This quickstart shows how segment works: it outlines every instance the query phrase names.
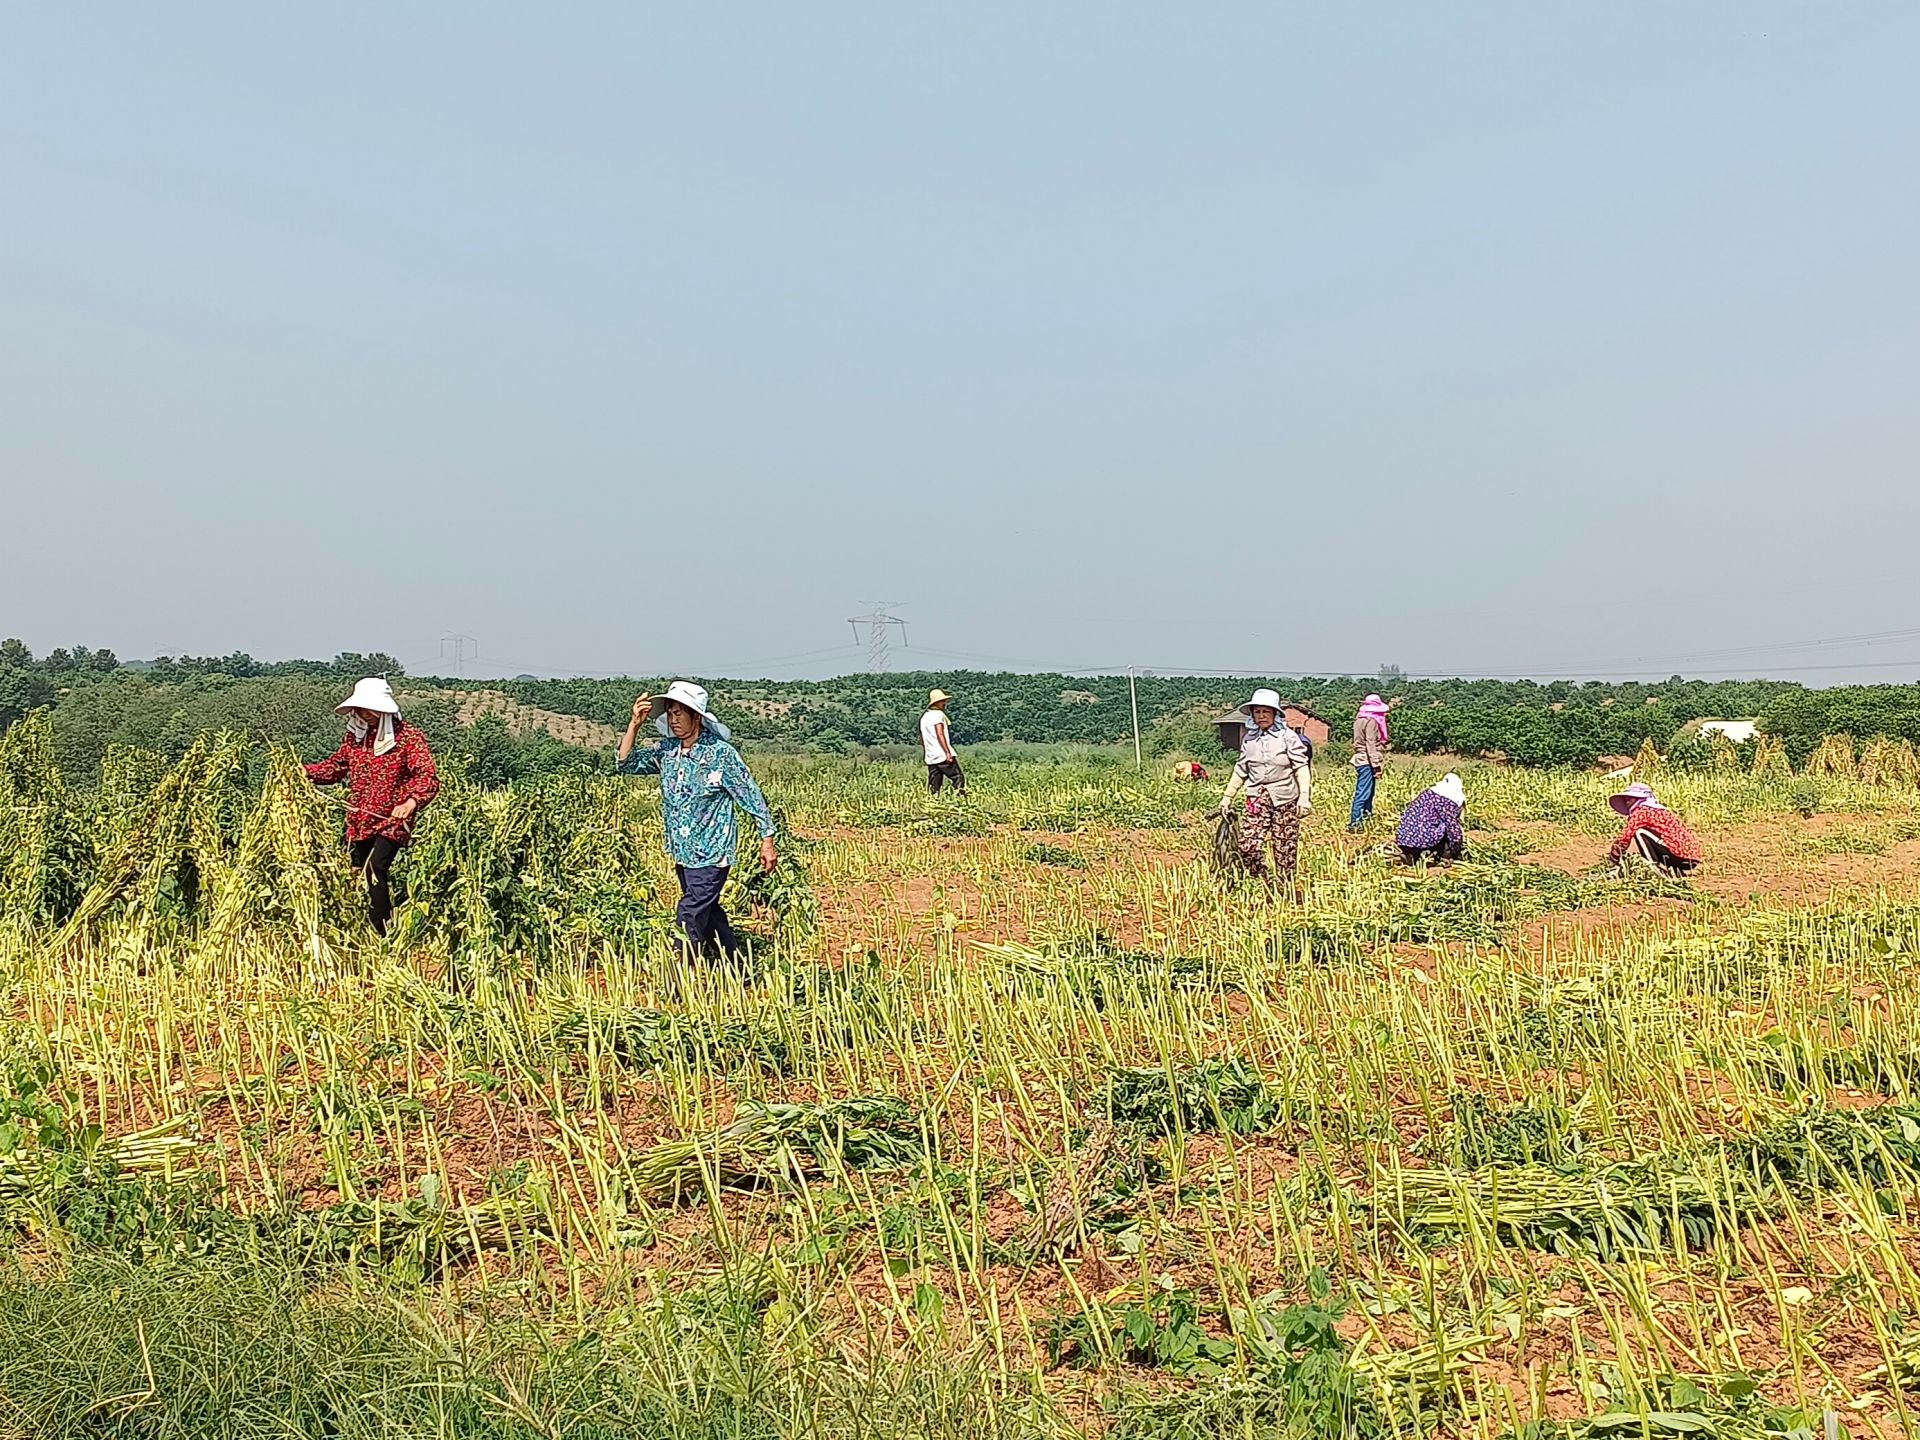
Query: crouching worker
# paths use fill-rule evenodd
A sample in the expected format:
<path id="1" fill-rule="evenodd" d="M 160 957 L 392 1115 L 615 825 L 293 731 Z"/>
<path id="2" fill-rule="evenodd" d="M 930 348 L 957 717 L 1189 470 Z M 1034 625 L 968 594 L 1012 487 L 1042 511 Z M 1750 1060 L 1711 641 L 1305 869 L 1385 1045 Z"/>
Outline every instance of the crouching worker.
<path id="1" fill-rule="evenodd" d="M 675 913 L 689 954 L 702 957 L 717 949 L 722 958 L 734 958 L 744 949 L 721 907 L 721 895 L 737 850 L 736 804 L 753 818 L 760 832 L 760 862 L 771 872 L 777 863 L 773 821 L 765 798 L 730 740 L 730 731 L 710 711 L 707 690 L 690 682 L 674 681 L 662 700 L 645 693 L 634 702 L 630 723 L 618 744 L 616 770 L 627 775 L 659 774 L 666 845 L 683 893 Z M 637 731 L 650 718 L 664 740 L 636 748 Z"/>
<path id="2" fill-rule="evenodd" d="M 1660 803 L 1650 785 L 1637 782 L 1609 799 L 1609 806 L 1627 819 L 1625 824 L 1609 851 L 1609 862 L 1624 870 L 1635 857 L 1662 875 L 1678 879 L 1695 870 L 1705 856 L 1700 840 L 1678 816 Z"/>
<path id="3" fill-rule="evenodd" d="M 368 890 L 369 917 L 376 930 L 384 934 L 393 910 L 388 872 L 400 850 L 410 842 L 417 813 L 435 798 L 439 789 L 435 763 L 422 733 L 404 721 L 387 680 L 376 678 L 363 679 L 335 710 L 347 718 L 347 733 L 340 747 L 328 758 L 304 768 L 318 786 L 348 782 L 349 806 L 345 829 L 352 863 L 362 872 Z"/>
<path id="4" fill-rule="evenodd" d="M 1293 731 L 1281 723 L 1281 703 L 1275 691 L 1260 688 L 1244 708 L 1248 717 L 1240 752 L 1221 803 L 1221 816 L 1229 814 L 1236 795 L 1244 789 L 1247 799 L 1240 827 L 1239 848 L 1246 866 L 1256 875 L 1267 873 L 1266 852 L 1270 843 L 1273 856 L 1271 878 L 1275 883 L 1291 885 L 1296 875 L 1302 817 L 1311 811 L 1311 770 L 1305 746 Z"/>
<path id="5" fill-rule="evenodd" d="M 1466 856 L 1463 826 L 1464 790 L 1461 778 L 1450 771 L 1437 783 L 1420 793 L 1403 813 L 1397 827 L 1396 840 L 1405 863 L 1412 865 L 1424 860 L 1439 862 L 1459 860 Z"/>

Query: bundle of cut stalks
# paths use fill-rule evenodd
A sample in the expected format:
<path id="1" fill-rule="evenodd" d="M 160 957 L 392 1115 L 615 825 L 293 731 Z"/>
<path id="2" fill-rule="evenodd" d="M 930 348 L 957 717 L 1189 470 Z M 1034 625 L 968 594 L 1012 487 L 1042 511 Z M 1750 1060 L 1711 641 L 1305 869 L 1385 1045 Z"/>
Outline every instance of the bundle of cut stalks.
<path id="1" fill-rule="evenodd" d="M 1723 732 L 1716 729 L 1709 738 L 1710 769 L 1719 773 L 1734 773 L 1740 768 L 1740 747 Z"/>
<path id="2" fill-rule="evenodd" d="M 1888 786 L 1911 787 L 1920 782 L 1920 759 L 1910 741 L 1879 735 L 1868 741 L 1859 763 L 1859 778 L 1869 784 Z"/>
<path id="3" fill-rule="evenodd" d="M 1810 755 L 1806 768 L 1806 774 L 1844 780 L 1854 780 L 1858 773 L 1854 741 L 1851 735 L 1842 733 L 1826 736 Z"/>
<path id="4" fill-rule="evenodd" d="M 736 1120 L 712 1132 L 658 1143 L 635 1163 L 630 1174 L 640 1193 L 674 1200 L 700 1194 L 707 1184 L 726 1189 L 798 1188 L 812 1176 L 838 1168 L 885 1168 L 914 1162 L 927 1152 L 920 1117 L 898 1099 L 865 1096 L 817 1104 L 795 1103 L 745 1104 Z"/>
<path id="5" fill-rule="evenodd" d="M 1470 1173 L 1442 1170 L 1401 1170 L 1383 1177 L 1375 1201 L 1396 1213 L 1409 1228 L 1475 1232 L 1555 1253 L 1594 1253 L 1603 1258 L 1701 1245 L 1732 1218 L 1733 1195 L 1692 1169 L 1667 1168 L 1648 1163 L 1623 1163 L 1577 1175 L 1532 1165 Z"/>
<path id="6" fill-rule="evenodd" d="M 172 1176 L 188 1172 L 199 1144 L 189 1117 L 180 1116 L 144 1130 L 97 1142 L 88 1154 L 123 1174 Z M 30 1158 L 17 1154 L 0 1154 L 0 1200 L 18 1199 L 31 1193 L 35 1183 L 34 1167 Z"/>
<path id="7" fill-rule="evenodd" d="M 1791 774 L 1791 768 L 1783 741 L 1778 736 L 1762 735 L 1757 740 L 1750 773 L 1756 777 L 1779 779 L 1788 778 Z"/>
<path id="8" fill-rule="evenodd" d="M 1246 874 L 1248 866 L 1240 846 L 1241 810 L 1237 807 L 1231 807 L 1218 818 L 1212 846 L 1212 859 L 1215 871 L 1224 877 L 1235 877 Z"/>

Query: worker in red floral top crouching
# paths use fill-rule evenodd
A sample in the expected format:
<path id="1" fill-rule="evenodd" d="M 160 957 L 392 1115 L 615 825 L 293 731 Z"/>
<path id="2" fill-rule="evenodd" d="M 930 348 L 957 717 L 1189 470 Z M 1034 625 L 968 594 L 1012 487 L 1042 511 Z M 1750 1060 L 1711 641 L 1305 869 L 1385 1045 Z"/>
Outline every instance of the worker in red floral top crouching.
<path id="1" fill-rule="evenodd" d="M 435 763 L 422 733 L 404 721 L 387 680 L 367 677 L 336 710 L 347 717 L 347 735 L 333 756 L 304 768 L 317 785 L 349 784 L 349 807 L 345 831 L 351 858 L 368 885 L 370 920 L 383 935 L 393 910 L 388 874 L 395 856 L 410 840 L 417 813 L 438 794 Z"/>
<path id="2" fill-rule="evenodd" d="M 1702 843 L 1678 816 L 1660 803 L 1650 785 L 1637 782 L 1609 799 L 1610 806 L 1627 821 L 1610 849 L 1609 861 L 1622 866 L 1629 856 L 1637 856 L 1659 873 L 1676 879 L 1694 870 L 1704 858 Z"/>

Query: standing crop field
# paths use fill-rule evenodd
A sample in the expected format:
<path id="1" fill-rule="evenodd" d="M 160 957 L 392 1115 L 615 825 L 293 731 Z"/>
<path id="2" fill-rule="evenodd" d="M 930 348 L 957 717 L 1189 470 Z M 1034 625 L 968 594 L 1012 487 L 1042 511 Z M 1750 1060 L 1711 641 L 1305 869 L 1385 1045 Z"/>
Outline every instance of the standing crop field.
<path id="1" fill-rule="evenodd" d="M 1920 801 L 1909 784 L 1830 774 L 1810 820 L 1781 783 L 1722 770 L 1663 786 L 1708 841 L 1709 866 L 1688 885 L 1597 874 L 1611 828 L 1604 781 L 1573 772 L 1469 772 L 1470 862 L 1428 874 L 1389 866 L 1385 839 L 1343 835 L 1345 771 L 1330 766 L 1306 838 L 1302 903 L 1224 885 L 1207 864 L 1216 796 L 1102 757 L 979 765 L 965 799 L 931 801 L 906 767 L 779 758 L 758 767 L 795 838 L 788 862 L 735 899 L 760 943 L 751 971 L 683 964 L 668 945 L 671 884 L 651 789 L 609 778 L 560 778 L 486 791 L 453 775 L 398 872 L 406 897 L 390 938 L 370 936 L 336 839 L 340 812 L 282 753 L 211 735 L 176 762 L 114 750 L 93 787 L 62 782 L 42 715 L 0 738 L 0 1436 L 895 1437 L 1747 1436 L 1909 1434 L 1920 1398 L 1920 983 Z M 1380 805 L 1390 818 L 1434 773 L 1391 768 Z"/>

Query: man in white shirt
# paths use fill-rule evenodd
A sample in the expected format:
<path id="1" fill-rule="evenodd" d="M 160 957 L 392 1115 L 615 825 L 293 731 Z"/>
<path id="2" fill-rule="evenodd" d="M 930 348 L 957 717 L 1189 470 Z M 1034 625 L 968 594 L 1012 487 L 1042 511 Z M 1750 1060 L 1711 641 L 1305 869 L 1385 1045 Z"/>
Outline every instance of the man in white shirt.
<path id="1" fill-rule="evenodd" d="M 928 768 L 929 791 L 937 796 L 945 783 L 951 783 L 956 793 L 963 794 L 967 785 L 952 744 L 946 709 L 950 699 L 946 692 L 936 689 L 930 692 L 928 709 L 921 719 L 920 726 L 924 757 Z"/>
<path id="2" fill-rule="evenodd" d="M 1299 736 L 1281 722 L 1281 701 L 1272 689 L 1259 689 L 1243 709 L 1248 716 L 1239 756 L 1221 803 L 1222 817 L 1230 812 L 1235 796 L 1244 789 L 1247 799 L 1239 834 L 1239 849 L 1249 869 L 1256 875 L 1267 873 L 1266 852 L 1270 844 L 1273 854 L 1272 880 L 1281 886 L 1291 886 L 1295 879 L 1302 817 L 1310 812 L 1312 777 L 1307 751 Z"/>

